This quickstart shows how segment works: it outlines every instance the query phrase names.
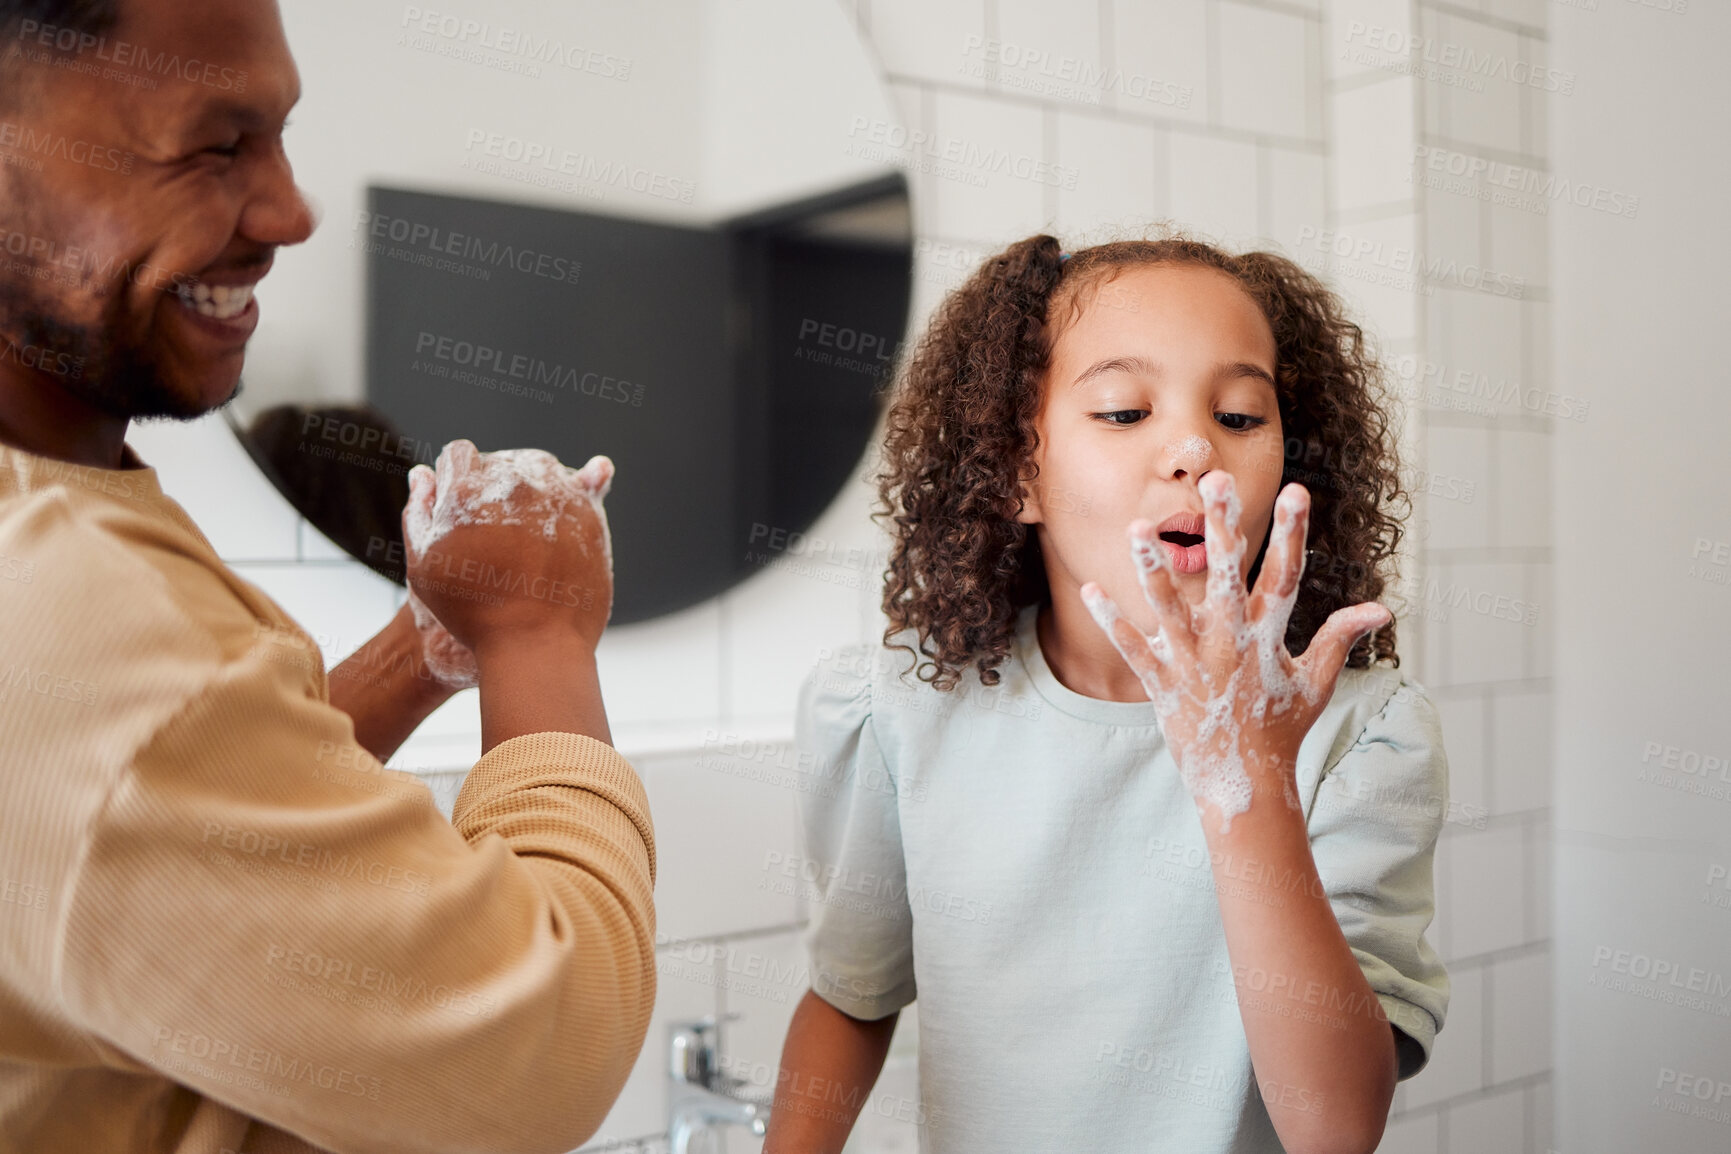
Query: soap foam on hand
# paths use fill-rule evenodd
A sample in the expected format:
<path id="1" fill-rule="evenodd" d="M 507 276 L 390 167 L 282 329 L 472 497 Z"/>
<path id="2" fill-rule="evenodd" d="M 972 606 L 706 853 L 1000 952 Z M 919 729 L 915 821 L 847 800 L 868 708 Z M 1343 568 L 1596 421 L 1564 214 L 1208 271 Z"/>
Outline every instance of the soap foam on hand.
<path id="1" fill-rule="evenodd" d="M 1248 621 L 1241 615 L 1246 600 L 1241 569 L 1248 542 L 1237 532 L 1243 508 L 1229 474 L 1198 485 L 1206 502 L 1223 523 L 1232 543 L 1209 541 L 1208 612 L 1228 612 L 1238 616 L 1232 640 L 1237 653 L 1254 652 L 1251 661 L 1241 661 L 1221 686 L 1202 673 L 1203 696 L 1189 694 L 1178 684 L 1163 688 L 1152 670 L 1137 670 L 1149 698 L 1155 703 L 1162 731 L 1171 737 L 1172 723 L 1184 714 L 1194 718 L 1195 732 L 1183 741 L 1185 755 L 1178 763 L 1180 774 L 1193 797 L 1218 808 L 1223 833 L 1229 830 L 1233 816 L 1248 810 L 1253 798 L 1252 777 L 1244 760 L 1243 725 L 1237 709 L 1248 696 L 1251 714 L 1258 722 L 1291 709 L 1295 695 L 1314 707 L 1320 690 L 1290 669 L 1285 650 L 1285 628 L 1297 598 L 1299 581 L 1289 591 L 1272 597 L 1258 621 Z M 1308 511 L 1308 497 L 1290 486 L 1277 498 L 1272 549 L 1295 539 L 1302 550 Z M 1115 604 L 1091 583 L 1082 588 L 1082 597 L 1092 616 L 1117 646 L 1114 627 L 1122 617 Z M 1154 541 L 1140 542 L 1132 534 L 1132 557 L 1146 591 L 1151 573 L 1170 566 L 1165 551 Z M 1174 662 L 1174 649 L 1163 625 L 1154 636 L 1146 638 L 1150 651 L 1163 666 Z M 1284 801 L 1294 811 L 1302 808 L 1293 783 L 1282 776 Z M 1259 684 L 1254 692 L 1244 683 L 1253 671 Z M 1300 552 L 1298 564 L 1301 579 L 1304 556 Z M 1203 621 L 1193 614 L 1193 627 Z"/>
<path id="2" fill-rule="evenodd" d="M 433 470 L 418 464 L 409 472 L 411 494 L 404 520 L 407 549 L 411 558 L 423 557 L 456 526 L 473 524 L 537 524 L 546 540 L 557 540 L 559 523 L 574 501 L 587 501 L 594 510 L 601 529 L 603 555 L 610 574 L 612 567 L 610 534 L 602 505 L 615 472 L 611 460 L 596 454 L 580 469 L 572 469 L 543 449 L 517 449 L 480 453 L 471 442 L 461 438 L 445 445 Z M 472 651 L 455 639 L 411 589 L 408 601 L 422 639 L 424 655 L 435 678 L 458 689 L 478 686 L 478 668 Z"/>

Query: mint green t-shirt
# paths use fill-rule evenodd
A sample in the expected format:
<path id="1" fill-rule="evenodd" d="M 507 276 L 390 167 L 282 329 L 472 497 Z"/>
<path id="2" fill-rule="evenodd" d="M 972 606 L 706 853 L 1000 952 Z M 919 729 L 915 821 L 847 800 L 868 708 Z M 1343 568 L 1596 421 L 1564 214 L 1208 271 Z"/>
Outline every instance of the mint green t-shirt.
<path id="1" fill-rule="evenodd" d="M 983 687 L 971 668 L 955 691 L 939 692 L 908 673 L 910 654 L 875 646 L 851 646 L 817 665 L 802 685 L 796 731 L 801 758 L 821 787 L 801 792 L 803 859 L 781 863 L 809 904 L 812 989 L 857 1019 L 878 1019 L 918 1000 L 921 1149 L 932 1154 L 1154 1151 L 1213 1154 L 1281 1151 L 1261 1093 L 1302 1109 L 1323 1109 L 1304 1086 L 1256 1088 L 1200 816 L 1162 739 L 1153 703 L 1089 699 L 1062 686 L 1042 659 L 1031 605 L 1018 616 L 1016 644 L 996 687 Z M 1447 770 L 1437 713 L 1421 687 L 1394 669 L 1343 670 L 1331 700 L 1301 746 L 1296 777 L 1318 874 L 1344 935 L 1397 1035 L 1402 1080 L 1424 1067 L 1445 1017 L 1450 983 L 1424 932 L 1434 917 L 1433 850 L 1447 804 Z M 1343 996 L 1239 965 L 1247 991 L 1276 1012 L 1325 1018 L 1353 1010 Z M 1251 860 L 1220 862 L 1225 877 L 1301 896 L 1303 879 L 1273 877 L 1273 869 Z"/>

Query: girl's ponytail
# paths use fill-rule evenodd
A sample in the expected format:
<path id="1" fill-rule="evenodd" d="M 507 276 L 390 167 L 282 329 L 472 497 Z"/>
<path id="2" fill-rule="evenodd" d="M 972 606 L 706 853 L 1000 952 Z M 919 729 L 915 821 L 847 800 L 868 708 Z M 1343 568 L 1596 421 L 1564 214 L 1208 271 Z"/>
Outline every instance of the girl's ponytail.
<path id="1" fill-rule="evenodd" d="M 887 418 L 876 518 L 890 520 L 894 538 L 882 605 L 889 622 L 883 640 L 890 646 L 895 634 L 912 627 L 920 637 L 920 677 L 943 689 L 953 688 L 960 677 L 956 654 L 976 656 L 983 684 L 997 684 L 996 666 L 1008 657 L 1011 638 L 1007 625 L 1032 582 L 1044 586 L 1036 540 L 1014 517 L 1021 509 L 1023 476 L 1004 464 L 1031 461 L 1045 362 L 1048 305 L 1064 271 L 1065 256 L 1056 237 L 1041 234 L 1016 243 L 989 259 L 941 305 L 907 365 Z"/>

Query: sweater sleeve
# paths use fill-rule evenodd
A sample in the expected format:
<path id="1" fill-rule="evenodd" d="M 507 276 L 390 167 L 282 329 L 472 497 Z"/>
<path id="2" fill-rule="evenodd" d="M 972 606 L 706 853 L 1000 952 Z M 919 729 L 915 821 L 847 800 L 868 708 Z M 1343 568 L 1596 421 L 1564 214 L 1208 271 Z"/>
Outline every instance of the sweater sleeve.
<path id="1" fill-rule="evenodd" d="M 1397 1039 L 1398 1079 L 1407 1080 L 1425 1067 L 1445 1018 L 1450 988 L 1447 973 L 1424 933 L 1435 915 L 1433 854 L 1447 803 L 1448 776 L 1438 713 L 1419 684 L 1403 680 L 1350 746 L 1322 777 L 1309 823 L 1311 847 L 1321 881 L 1347 942 L 1388 1018 L 1406 1039 Z"/>
<path id="2" fill-rule="evenodd" d="M 568 1151 L 596 1131 L 627 1077 L 644 1038 L 654 998 L 653 839 L 644 789 L 629 764 L 606 744 L 571 733 L 536 733 L 500 743 L 474 766 L 446 823 L 423 784 L 385 768 L 354 741 L 351 719 L 308 691 L 303 668 L 274 659 L 263 643 L 234 660 L 206 660 L 196 688 L 131 754 L 90 828 L 71 883 L 54 976 L 67 1011 L 114 1065 L 160 1075 L 321 1147 L 345 1151 Z"/>
<path id="3" fill-rule="evenodd" d="M 876 1021 L 914 1001 L 913 925 L 901 839 L 896 780 L 886 765 L 872 721 L 871 654 L 865 647 L 848 647 L 815 668 L 802 685 L 796 717 L 796 740 L 801 758 L 814 766 L 825 787 L 801 794 L 802 858 L 780 872 L 810 906 L 808 942 L 812 990 L 835 1008 L 857 1019 Z"/>

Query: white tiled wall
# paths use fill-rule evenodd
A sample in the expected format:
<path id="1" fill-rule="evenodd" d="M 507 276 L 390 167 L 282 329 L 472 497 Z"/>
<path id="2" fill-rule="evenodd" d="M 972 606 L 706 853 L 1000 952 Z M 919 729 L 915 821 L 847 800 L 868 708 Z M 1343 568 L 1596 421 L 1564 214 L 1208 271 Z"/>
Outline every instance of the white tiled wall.
<path id="1" fill-rule="evenodd" d="M 1351 54 L 1353 27 L 1402 29 L 1532 61 L 1544 53 L 1543 4 L 1497 5 L 1523 16 L 1476 16 L 1456 4 L 1374 0 L 853 0 L 850 8 L 909 127 L 1059 165 L 1060 182 L 971 173 L 967 164 L 913 174 L 923 261 L 916 274 L 916 324 L 962 274 L 935 253 L 988 253 L 1010 239 L 1053 228 L 1072 244 L 1130 232 L 1164 216 L 1235 245 L 1279 246 L 1332 276 L 1389 354 L 1545 388 L 1545 219 L 1413 185 L 1414 146 L 1442 146 L 1543 166 L 1543 97 L 1505 85 L 1477 93 Z M 1419 575 L 1537 604 L 1535 626 L 1420 600 L 1401 628 L 1404 661 L 1430 687 L 1444 718 L 1456 804 L 1437 853 L 1438 917 L 1432 933 L 1455 985 L 1447 1023 L 1427 1071 L 1400 1086 L 1382 1150 L 1431 1154 L 1545 1151 L 1549 1135 L 1549 503 L 1546 491 L 1552 419 L 1509 408 L 1483 416 L 1427 406 L 1416 397 L 1409 425 L 1416 467 L 1470 486 L 1470 497 L 1421 501 L 1414 530 Z M 713 602 L 662 620 L 609 631 L 600 662 L 617 744 L 642 770 L 653 800 L 660 855 L 661 1000 L 637 1071 L 595 1142 L 654 1149 L 664 1124 L 666 1023 L 724 1013 L 729 1067 L 767 1095 L 788 1015 L 804 988 L 797 907 L 763 888 L 766 854 L 797 851 L 793 794 L 720 747 L 741 734 L 772 748 L 790 737 L 794 690 L 820 649 L 877 635 L 875 566 L 852 569 L 815 560 L 820 573 L 770 569 Z M 402 594 L 331 548 L 258 477 L 217 420 L 139 427 L 132 440 L 235 566 L 290 607 L 337 661 L 385 621 Z M 1331 269 L 1307 241 L 1326 229 L 1524 276 L 1520 302 L 1447 286 L 1373 286 L 1376 263 L 1341 261 Z M 446 804 L 479 746 L 474 694 L 463 694 L 430 722 L 394 763 L 430 774 Z M 1108 91 L 1041 90 L 1035 69 L 977 67 L 989 44 L 1069 58 L 1124 79 Z M 855 483 L 813 530 L 827 539 L 881 551 L 864 483 Z M 878 1095 L 904 1102 L 916 1088 L 911 1013 L 903 1023 Z M 913 1150 L 911 1130 L 885 1108 L 862 1123 L 851 1150 Z M 756 1147 L 735 1133 L 730 1150 Z"/>
<path id="2" fill-rule="evenodd" d="M 1431 691 L 1441 713 L 1451 770 L 1451 815 L 1439 842 L 1436 863 L 1438 913 L 1432 940 L 1449 969 L 1454 996 L 1429 1069 L 1400 1087 L 1382 1150 L 1439 1154 L 1497 1151 L 1541 1153 L 1549 1148 L 1551 959 L 1549 938 L 1550 706 L 1550 440 L 1556 420 L 1455 389 L 1408 385 L 1410 466 L 1431 490 L 1416 503 L 1415 574 L 1402 624 L 1403 656 Z M 1438 366 L 1431 382 L 1483 379 L 1496 391 L 1550 389 L 1544 354 L 1548 271 L 1546 216 L 1490 204 L 1454 187 L 1426 187 L 1419 149 L 1440 149 L 1508 163 L 1544 168 L 1542 93 L 1445 65 L 1453 51 L 1544 64 L 1545 14 L 1542 4 L 1490 5 L 1481 16 L 1458 4 L 1400 0 L 1332 0 L 1323 52 L 1331 66 L 1333 226 L 1356 237 L 1379 239 L 1392 222 L 1425 262 L 1444 261 L 1434 282 L 1377 293 L 1337 284 L 1363 299 L 1389 354 L 1410 366 Z M 1519 278 L 1519 297 L 1475 290 L 1473 279 L 1446 273 L 1450 262 Z M 1474 611 L 1480 592 L 1531 606 L 1531 615 Z M 1412 52 L 1390 51 L 1414 37 L 1425 37 Z"/>

